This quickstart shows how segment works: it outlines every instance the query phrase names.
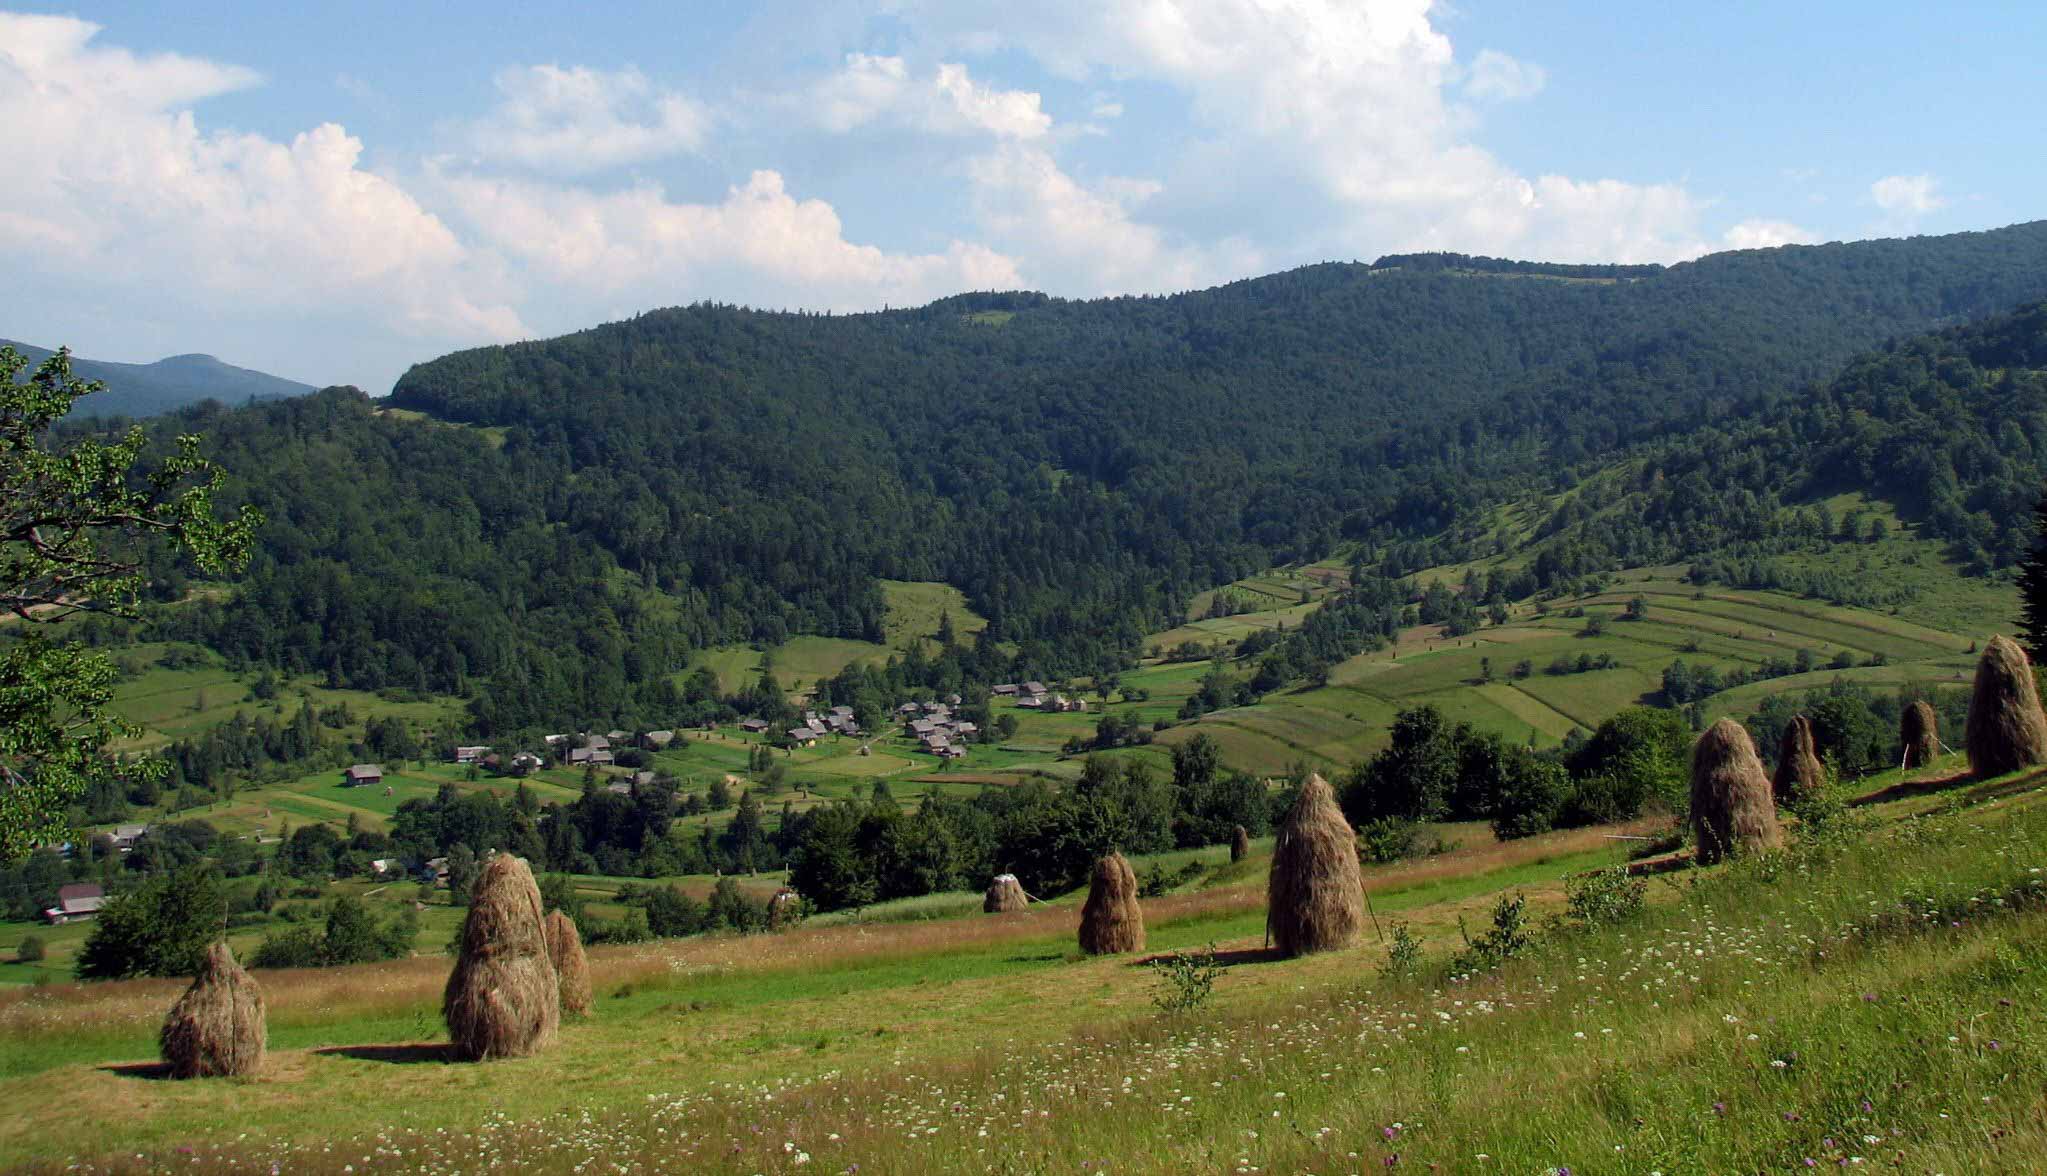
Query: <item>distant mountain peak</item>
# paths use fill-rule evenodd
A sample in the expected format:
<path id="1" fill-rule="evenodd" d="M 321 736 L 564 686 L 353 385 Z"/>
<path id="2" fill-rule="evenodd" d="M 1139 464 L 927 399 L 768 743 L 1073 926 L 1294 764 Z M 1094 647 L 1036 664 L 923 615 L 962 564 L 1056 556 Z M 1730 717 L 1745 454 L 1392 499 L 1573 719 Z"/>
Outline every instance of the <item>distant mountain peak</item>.
<path id="1" fill-rule="evenodd" d="M 210 399 L 229 405 L 302 395 L 316 391 L 313 386 L 226 363 L 213 355 L 198 352 L 173 355 L 143 365 L 88 359 L 73 353 L 72 368 L 77 377 L 104 382 L 105 390 L 83 399 L 73 410 L 74 417 L 145 417 L 159 415 Z M 0 338 L 0 345 L 13 347 L 38 364 L 53 353 L 53 349 Z"/>

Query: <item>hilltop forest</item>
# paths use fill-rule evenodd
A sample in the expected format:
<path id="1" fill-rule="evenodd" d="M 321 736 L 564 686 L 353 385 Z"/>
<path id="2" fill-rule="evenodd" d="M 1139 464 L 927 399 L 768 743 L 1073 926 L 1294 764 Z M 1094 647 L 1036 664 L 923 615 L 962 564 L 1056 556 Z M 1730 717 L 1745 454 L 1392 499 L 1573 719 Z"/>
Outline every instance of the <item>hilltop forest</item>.
<path id="1" fill-rule="evenodd" d="M 233 409 L 204 404 L 156 423 L 161 436 L 197 431 L 237 481 L 225 504 L 255 503 L 269 520 L 232 607 L 159 559 L 158 596 L 192 599 L 145 622 L 153 637 L 202 640 L 240 663 L 322 674 L 335 686 L 465 695 L 479 735 L 530 732 L 575 717 L 657 718 L 682 704 L 674 673 L 693 649 L 810 634 L 881 639 L 882 578 L 957 585 L 1019 676 L 1088 673 L 1126 665 L 1147 633 L 1177 624 L 1194 594 L 1263 568 L 1351 549 L 1359 586 L 1301 631 L 1299 667 L 1369 642 L 1404 596 L 1388 584 L 1422 567 L 1498 553 L 1495 507 L 1567 495 L 1534 532 L 1516 595 L 1555 588 L 1612 567 L 1687 559 L 1727 579 L 1769 582 L 1775 556 L 1852 523 L 1819 517 L 1810 500 L 1858 488 L 1933 526 L 1975 574 L 2001 573 L 2025 555 L 2047 436 L 2040 395 L 2047 323 L 2047 222 L 1983 233 L 1723 254 L 1668 268 L 1552 266 L 1435 254 L 1316 266 L 1185 295 L 1080 302 L 1027 294 L 971 294 L 913 309 L 847 316 L 773 313 L 710 304 L 663 310 L 556 339 L 460 352 L 411 369 L 383 403 L 349 388 Z"/>

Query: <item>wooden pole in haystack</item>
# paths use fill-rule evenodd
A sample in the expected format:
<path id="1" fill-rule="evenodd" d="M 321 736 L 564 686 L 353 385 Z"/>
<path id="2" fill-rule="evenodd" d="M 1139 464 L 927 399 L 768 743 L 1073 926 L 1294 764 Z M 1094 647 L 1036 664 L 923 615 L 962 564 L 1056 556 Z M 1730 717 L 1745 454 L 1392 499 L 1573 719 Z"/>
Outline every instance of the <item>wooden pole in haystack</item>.
<path id="1" fill-rule="evenodd" d="M 984 912 L 993 914 L 1019 912 L 1027 909 L 1028 898 L 1015 875 L 1006 873 L 995 876 L 984 896 Z"/>
<path id="2" fill-rule="evenodd" d="M 538 887 L 525 861 L 504 852 L 487 861 L 473 887 L 470 907 L 460 936 L 460 953 L 444 992 L 443 1013 L 457 1055 L 467 1060 L 528 1056 L 549 1045 L 558 1029 L 561 993 L 550 956 Z"/>
<path id="3" fill-rule="evenodd" d="M 1357 938 L 1364 922 L 1362 878 L 1353 830 L 1338 807 L 1329 784 L 1318 774 L 1309 777 L 1276 833 L 1268 886 L 1268 930 L 1272 943 L 1284 954 L 1292 956 L 1347 947 Z"/>
<path id="4" fill-rule="evenodd" d="M 2047 719 L 2043 714 L 2030 663 L 2024 651 L 2012 640 L 2001 635 L 1988 641 L 1979 660 L 1967 722 L 1966 743 L 1971 771 L 1979 777 L 1994 777 L 2047 761 Z"/>
<path id="5" fill-rule="evenodd" d="M 1743 726 L 1724 717 L 1702 734 L 1694 745 L 1691 770 L 1690 808 L 1696 843 L 1696 860 L 1703 865 L 1713 864 L 1736 852 L 1749 852 L 1777 848 L 1782 842 L 1769 780 Z"/>

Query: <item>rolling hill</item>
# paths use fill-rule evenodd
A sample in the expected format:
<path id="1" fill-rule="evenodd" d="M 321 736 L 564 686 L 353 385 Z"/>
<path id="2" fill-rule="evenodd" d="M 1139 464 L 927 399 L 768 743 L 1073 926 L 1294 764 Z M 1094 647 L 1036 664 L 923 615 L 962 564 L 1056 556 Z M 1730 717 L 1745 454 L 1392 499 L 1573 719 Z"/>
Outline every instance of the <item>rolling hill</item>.
<path id="1" fill-rule="evenodd" d="M 73 418 L 106 417 L 148 418 L 161 415 L 210 399 L 229 405 L 304 395 L 316 391 L 312 386 L 228 364 L 208 354 L 184 354 L 140 364 L 95 360 L 72 356 L 72 369 L 79 378 L 105 382 L 107 389 L 80 402 L 72 412 Z M 51 350 L 0 338 L 0 346 L 10 346 L 30 359 L 32 368 L 53 354 Z"/>

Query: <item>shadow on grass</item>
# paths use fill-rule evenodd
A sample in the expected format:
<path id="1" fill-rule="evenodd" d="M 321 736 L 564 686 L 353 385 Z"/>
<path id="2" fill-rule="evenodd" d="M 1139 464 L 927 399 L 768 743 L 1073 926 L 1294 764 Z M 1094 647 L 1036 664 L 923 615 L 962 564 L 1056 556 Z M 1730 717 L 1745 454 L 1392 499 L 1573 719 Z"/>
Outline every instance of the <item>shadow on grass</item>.
<path id="1" fill-rule="evenodd" d="M 1975 781 L 1976 777 L 1966 771 L 1958 774 L 1902 781 L 1871 793 L 1853 799 L 1848 802 L 1851 807 L 1863 807 L 1951 790 Z M 2028 786 L 2038 781 L 2028 780 Z"/>
<path id="2" fill-rule="evenodd" d="M 343 1057 L 357 1060 L 401 1065 L 428 1063 L 451 1063 L 458 1060 L 451 1045 L 443 1043 L 415 1043 L 413 1044 L 342 1046 L 324 1048 L 311 1051 L 317 1055 Z"/>
<path id="3" fill-rule="evenodd" d="M 122 1077 L 147 1080 L 168 1080 L 172 1078 L 171 1068 L 166 1062 L 145 1063 L 111 1064 L 98 1067 L 100 1071 Z"/>
<path id="4" fill-rule="evenodd" d="M 1214 963 L 1224 967 L 1281 962 L 1289 958 L 1276 948 L 1244 948 L 1219 950 L 1214 953 Z M 1184 956 L 1203 955 L 1207 953 L 1191 951 L 1159 952 L 1133 961 L 1129 966 L 1134 967 L 1152 966 Z"/>

